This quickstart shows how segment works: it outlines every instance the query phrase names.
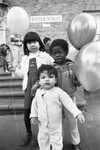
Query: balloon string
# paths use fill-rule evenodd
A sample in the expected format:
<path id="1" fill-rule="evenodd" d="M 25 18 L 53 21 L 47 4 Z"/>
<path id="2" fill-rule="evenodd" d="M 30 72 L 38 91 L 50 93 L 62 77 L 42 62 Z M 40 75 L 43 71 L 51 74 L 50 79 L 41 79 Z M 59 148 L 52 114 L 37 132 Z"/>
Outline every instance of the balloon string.
<path id="1" fill-rule="evenodd" d="M 17 132 L 17 133 L 19 137 L 19 131 L 18 122 L 18 118 L 17 118 L 15 105 L 12 104 L 15 102 L 14 100 L 12 87 L 11 80 L 11 75 L 9 73 L 10 83 L 11 95 L 11 101 L 8 106 L 8 111 L 10 109 L 10 105 L 14 106 L 13 107 L 15 120 Z"/>

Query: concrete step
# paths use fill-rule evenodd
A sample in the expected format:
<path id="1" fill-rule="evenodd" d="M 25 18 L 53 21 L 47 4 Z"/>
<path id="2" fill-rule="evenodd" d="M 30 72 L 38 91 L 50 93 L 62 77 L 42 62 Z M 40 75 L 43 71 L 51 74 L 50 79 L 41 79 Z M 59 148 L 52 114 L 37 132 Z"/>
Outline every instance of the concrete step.
<path id="1" fill-rule="evenodd" d="M 1 74 L 0 72 L 0 77 L 5 76 L 11 76 L 13 75 L 9 72 L 2 72 Z"/>
<path id="2" fill-rule="evenodd" d="M 2 100 L 4 99 L 0 100 L 0 115 L 2 115 L 6 114 L 4 115 L 9 114 L 17 114 L 25 112 L 24 111 L 24 99 L 21 99 L 17 100 L 19 99 L 15 100 L 14 99 L 8 100 Z"/>
<path id="3" fill-rule="evenodd" d="M 23 99 L 24 97 L 24 93 L 21 89 L 21 91 L 12 91 L 8 92 L 10 91 L 6 91 L 4 92 L 0 91 L 0 100 L 3 99 L 4 99 L 4 100 L 13 98 L 14 99 L 20 99 L 18 98 Z"/>
<path id="4" fill-rule="evenodd" d="M 22 86 L 22 82 L 23 81 L 18 80 L 14 81 L 10 82 L 11 81 L 7 82 L 0 82 L 0 88 L 4 88 L 5 87 L 9 88 L 10 87 L 14 87 L 18 86 L 18 87 Z M 17 81 L 17 82 L 16 83 L 16 81 Z"/>
<path id="5" fill-rule="evenodd" d="M 22 83 L 22 78 L 17 77 L 13 76 L 15 77 L 9 76 L 11 77 L 7 76 L 0 76 L 0 83 L 6 82 L 9 81 L 7 82 L 16 81 L 21 81 Z"/>
<path id="6" fill-rule="evenodd" d="M 14 76 L 10 76 L 12 75 L 9 73 L 7 73 L 3 72 L 5 73 L 0 73 L 0 114 L 19 113 L 23 113 L 24 107 L 24 92 L 22 90 L 22 79 L 18 77 Z"/>
<path id="7" fill-rule="evenodd" d="M 16 91 L 14 90 L 19 91 L 23 90 L 22 89 L 22 82 L 20 81 L 15 81 L 13 82 L 3 82 L 1 83 L 0 81 L 0 91 L 4 92 L 3 91 L 5 92 L 6 91 L 12 92 L 10 91 Z"/>

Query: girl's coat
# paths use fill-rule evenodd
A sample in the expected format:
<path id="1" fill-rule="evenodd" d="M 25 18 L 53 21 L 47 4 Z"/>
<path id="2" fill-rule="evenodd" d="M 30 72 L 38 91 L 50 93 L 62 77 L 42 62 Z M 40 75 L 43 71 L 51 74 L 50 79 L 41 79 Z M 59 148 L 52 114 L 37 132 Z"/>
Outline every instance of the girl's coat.
<path id="1" fill-rule="evenodd" d="M 26 55 L 22 57 L 21 66 L 21 68 L 20 69 L 16 69 L 15 74 L 18 76 L 23 78 L 23 83 L 22 88 L 24 91 L 27 87 L 28 76 L 29 66 L 29 59 L 35 57 L 36 58 L 37 68 L 39 68 L 42 64 L 46 64 L 53 65 L 54 60 L 50 55 L 45 52 L 38 51 L 35 56 L 33 53 L 33 55 L 29 55 L 29 56 Z"/>

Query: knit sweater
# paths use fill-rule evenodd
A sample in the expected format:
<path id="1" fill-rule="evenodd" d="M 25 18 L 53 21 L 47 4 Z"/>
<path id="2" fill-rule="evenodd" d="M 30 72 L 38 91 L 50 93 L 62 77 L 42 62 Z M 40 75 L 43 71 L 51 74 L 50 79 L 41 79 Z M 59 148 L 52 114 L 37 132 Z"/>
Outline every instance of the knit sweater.
<path id="1" fill-rule="evenodd" d="M 68 111 L 72 113 L 74 117 L 77 117 L 80 113 L 81 115 L 81 112 L 76 106 L 73 102 L 71 98 L 70 98 L 68 94 L 58 87 L 55 87 L 50 90 L 48 90 L 38 89 L 36 92 L 35 98 L 33 99 L 31 107 L 31 111 L 30 118 L 33 117 L 38 117 L 39 122 L 43 125 L 46 126 L 52 126 L 50 125 L 56 126 L 56 125 L 61 123 L 62 119 L 62 106 L 64 106 Z"/>

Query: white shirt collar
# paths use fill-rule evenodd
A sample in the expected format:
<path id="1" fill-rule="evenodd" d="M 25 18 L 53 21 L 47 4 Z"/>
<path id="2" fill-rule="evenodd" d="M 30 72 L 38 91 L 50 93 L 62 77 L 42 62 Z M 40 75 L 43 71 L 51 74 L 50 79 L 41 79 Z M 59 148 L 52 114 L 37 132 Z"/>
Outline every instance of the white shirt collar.
<path id="1" fill-rule="evenodd" d="M 29 56 L 29 58 L 34 58 L 35 57 L 36 58 L 40 53 L 39 49 L 38 51 L 34 53 L 30 53 Z"/>

